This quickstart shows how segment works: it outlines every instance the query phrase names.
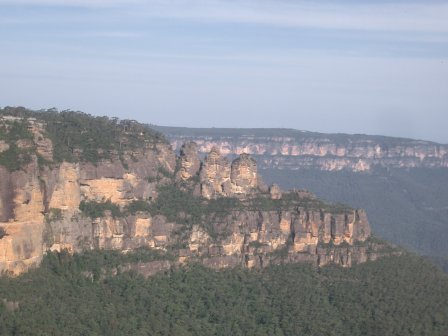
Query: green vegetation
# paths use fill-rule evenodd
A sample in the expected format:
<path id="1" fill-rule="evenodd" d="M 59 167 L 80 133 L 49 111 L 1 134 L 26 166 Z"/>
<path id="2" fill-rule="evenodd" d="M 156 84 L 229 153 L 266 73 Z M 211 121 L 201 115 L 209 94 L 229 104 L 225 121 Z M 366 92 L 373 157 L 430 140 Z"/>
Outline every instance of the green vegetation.
<path id="1" fill-rule="evenodd" d="M 228 224 L 222 220 L 233 211 L 243 209 L 244 207 L 242 202 L 235 198 L 220 198 L 212 200 L 207 200 L 200 197 L 193 196 L 191 190 L 185 190 L 180 188 L 174 184 L 169 184 L 158 187 L 158 196 L 155 201 L 150 204 L 149 212 L 153 215 L 163 215 L 170 221 L 184 225 L 184 230 L 190 230 L 194 224 L 202 226 L 210 236 L 213 239 L 217 240 L 226 237 L 229 233 Z"/>
<path id="2" fill-rule="evenodd" d="M 148 201 L 140 200 L 133 200 L 125 209 L 125 214 L 129 214 L 134 215 L 138 212 L 149 212 L 151 207 L 150 206 Z"/>
<path id="3" fill-rule="evenodd" d="M 50 208 L 48 212 L 45 217 L 45 219 L 47 222 L 51 222 L 60 220 L 63 218 L 63 214 L 61 209 L 57 208 Z"/>
<path id="4" fill-rule="evenodd" d="M 383 147 L 388 147 L 400 145 L 406 145 L 418 141 L 409 139 L 385 136 L 357 134 L 347 134 L 337 133 L 333 134 L 313 132 L 284 128 L 194 128 L 180 127 L 160 126 L 152 125 L 153 128 L 165 134 L 169 137 L 202 138 L 212 139 L 216 141 L 229 141 L 230 138 L 235 143 L 240 143 L 250 138 L 252 143 L 266 144 L 266 138 L 274 138 L 283 137 L 295 140 L 296 144 L 312 140 L 311 141 L 324 144 L 333 143 L 339 146 L 349 146 L 354 144 L 352 143 L 365 144 L 376 143 Z M 428 141 L 427 144 L 433 144 Z"/>
<path id="5" fill-rule="evenodd" d="M 14 171 L 19 169 L 23 166 L 31 162 L 30 150 L 23 149 L 19 149 L 15 143 L 11 143 L 9 149 L 1 153 L 0 154 L 0 165 L 4 166 L 10 171 Z"/>
<path id="6" fill-rule="evenodd" d="M 52 163 L 51 162 L 47 160 L 37 153 L 36 153 L 38 165 L 40 169 L 42 169 L 46 166 L 48 166 Z"/>
<path id="7" fill-rule="evenodd" d="M 200 223 L 204 208 L 200 198 L 192 196 L 189 192 L 182 190 L 173 184 L 158 186 L 158 196 L 155 201 L 151 203 L 150 210 L 151 214 L 156 215 L 164 215 L 168 220 L 189 226 Z"/>
<path id="8" fill-rule="evenodd" d="M 294 192 L 284 193 L 281 199 L 271 199 L 269 195 L 261 195 L 257 197 L 249 199 L 248 201 L 244 202 L 246 207 L 251 210 L 272 211 L 279 211 L 293 208 L 299 206 L 311 210 L 321 210 L 330 212 L 335 214 L 342 213 L 352 210 L 353 209 L 341 203 L 328 203 L 316 198 L 302 196 Z"/>
<path id="9" fill-rule="evenodd" d="M 2 227 L 0 227 L 0 239 L 1 239 L 7 235 L 7 234 L 4 228 Z"/>
<path id="10" fill-rule="evenodd" d="M 202 335 L 322 335 L 367 336 L 388 335 L 406 336 L 417 335 L 444 336 L 448 327 L 448 277 L 421 259 L 413 256 L 391 257 L 345 269 L 333 266 L 320 269 L 304 264 L 295 264 L 274 266 L 258 271 L 235 269 L 217 272 L 193 265 L 146 279 L 132 272 L 122 272 L 114 276 L 109 272 L 104 272 L 127 262 L 156 260 L 166 257 L 162 254 L 153 255 L 151 251 L 139 251 L 135 255 L 104 251 L 88 253 L 71 257 L 66 254 L 48 254 L 40 268 L 16 278 L 0 277 L 0 298 L 19 302 L 19 309 L 14 312 L 7 310 L 0 299 L 0 335 Z"/>
<path id="11" fill-rule="evenodd" d="M 446 257 L 426 257 L 438 267 L 445 272 L 448 273 L 448 258 Z"/>
<path id="12" fill-rule="evenodd" d="M 48 212 L 45 216 L 44 228 L 43 231 L 42 235 L 43 241 L 47 246 L 49 246 L 53 245 L 54 241 L 54 237 L 52 223 L 55 222 L 59 221 L 63 219 L 63 213 L 61 209 L 55 208 L 50 208 Z"/>
<path id="13" fill-rule="evenodd" d="M 94 219 L 105 215 L 105 211 L 109 211 L 113 218 L 117 218 L 124 217 L 130 215 L 134 215 L 138 212 L 150 212 L 152 208 L 151 207 L 148 201 L 140 200 L 135 200 L 131 201 L 128 205 L 121 210 L 117 204 L 113 203 L 109 200 L 101 202 L 91 201 L 81 201 L 79 208 L 83 213 L 87 217 Z"/>
<path id="14" fill-rule="evenodd" d="M 258 241 L 253 241 L 248 244 L 250 248 L 251 247 L 256 248 L 260 248 L 264 246 L 268 246 L 267 245 L 266 243 L 262 243 Z"/>
<path id="15" fill-rule="evenodd" d="M 113 203 L 109 200 L 103 202 L 87 201 L 81 201 L 79 208 L 84 214 L 86 216 L 93 219 L 104 216 L 105 211 L 109 211 L 114 218 L 121 217 L 122 214 L 120 210 L 119 206 Z"/>
<path id="16" fill-rule="evenodd" d="M 32 140 L 33 138 L 32 134 L 28 129 L 28 125 L 24 123 L 17 121 L 5 121 L 0 124 L 0 140 L 8 142 L 11 142 L 23 139 L 26 140 Z"/>
<path id="17" fill-rule="evenodd" d="M 228 215 L 231 211 L 244 210 L 244 205 L 239 199 L 230 197 L 223 197 L 221 198 L 213 199 L 208 201 L 206 205 L 206 213 L 210 214 L 214 214 L 215 216 L 222 217 Z"/>
<path id="18" fill-rule="evenodd" d="M 155 176 L 148 176 L 146 180 L 150 183 L 159 182 L 160 180 L 161 179 L 157 176 L 153 177 Z"/>
<path id="19" fill-rule="evenodd" d="M 42 234 L 42 239 L 43 243 L 47 246 L 51 246 L 53 245 L 55 241 L 54 238 L 53 229 L 51 223 L 47 221 L 45 221 L 44 224 L 44 228 Z"/>
<path id="20" fill-rule="evenodd" d="M 229 228 L 228 217 L 232 212 L 239 211 L 276 211 L 293 210 L 299 206 L 310 209 L 329 211 L 336 213 L 343 213 L 351 209 L 345 206 L 328 204 L 313 198 L 304 198 L 295 193 L 287 194 L 280 200 L 272 200 L 267 193 L 247 200 L 240 200 L 236 198 L 225 197 L 209 200 L 192 195 L 193 191 L 187 187 L 173 183 L 158 186 L 158 197 L 153 201 L 148 204 L 144 202 L 138 202 L 139 211 L 147 211 L 154 215 L 163 215 L 171 222 L 175 222 L 184 225 L 182 231 L 189 230 L 196 224 L 202 226 L 211 237 L 216 240 L 226 237 L 230 232 Z M 132 209 L 130 213 L 136 213 L 132 204 L 127 208 Z M 120 214 L 125 215 L 129 214 L 129 210 Z"/>
<path id="21" fill-rule="evenodd" d="M 104 250 L 86 251 L 81 254 L 75 254 L 71 256 L 65 252 L 58 254 L 50 254 L 46 265 L 44 262 L 44 267 L 49 266 L 56 270 L 60 274 L 64 273 L 69 274 L 75 272 L 82 272 L 82 274 L 92 274 L 94 280 L 100 280 L 100 276 L 111 275 L 113 271 L 118 271 L 120 266 L 128 264 L 142 263 L 160 260 L 166 260 L 173 261 L 175 257 L 169 253 L 157 250 L 150 249 L 142 247 L 134 250 L 129 253 L 123 253 L 120 251 Z"/>
<path id="22" fill-rule="evenodd" d="M 279 261 L 282 263 L 287 258 L 289 249 L 291 242 L 289 241 L 286 242 L 288 243 L 284 246 L 273 251 L 269 253 L 269 256 L 273 258 L 274 260 Z"/>
<path id="23" fill-rule="evenodd" d="M 45 123 L 46 135 L 53 141 L 53 153 L 55 162 L 74 162 L 81 161 L 95 163 L 103 159 L 110 159 L 113 154 L 122 158 L 124 151 L 150 146 L 166 141 L 161 134 L 140 123 L 129 120 L 118 120 L 117 118 L 95 117 L 82 112 L 66 111 L 59 112 L 55 109 L 34 111 L 19 107 L 6 107 L 0 110 L 0 115 L 7 115 L 25 118 L 35 118 Z M 29 134 L 22 130 L 18 130 L 13 133 L 21 139 Z M 27 127 L 27 123 L 17 122 L 23 128 Z"/>
<path id="24" fill-rule="evenodd" d="M 34 145 L 30 148 L 25 147 L 20 149 L 16 141 L 21 140 L 32 140 L 32 135 L 28 129 L 26 124 L 16 121 L 4 121 L 0 123 L 0 141 L 4 142 L 9 148 L 6 150 L 0 153 L 0 165 L 4 166 L 10 171 L 14 171 L 31 162 L 31 155 L 29 155 L 35 151 Z"/>
<path id="25" fill-rule="evenodd" d="M 158 173 L 162 176 L 167 178 L 172 179 L 174 178 L 175 174 L 172 173 L 162 166 L 161 165 L 158 169 Z"/>

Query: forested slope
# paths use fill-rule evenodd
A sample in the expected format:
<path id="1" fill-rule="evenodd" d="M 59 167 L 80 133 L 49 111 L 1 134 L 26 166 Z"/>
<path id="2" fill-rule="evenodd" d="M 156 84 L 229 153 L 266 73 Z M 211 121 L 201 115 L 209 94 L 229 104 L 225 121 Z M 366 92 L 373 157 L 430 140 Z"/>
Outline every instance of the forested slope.
<path id="1" fill-rule="evenodd" d="M 45 258 L 41 267 L 15 279 L 0 277 L 0 298 L 7 299 L 9 310 L 0 302 L 0 334 L 5 335 L 256 335 L 342 335 L 350 336 L 405 335 L 445 335 L 448 328 L 448 277 L 420 258 L 412 255 L 384 258 L 345 269 L 334 266 L 319 268 L 304 264 L 293 264 L 273 266 L 258 271 L 235 268 L 218 272 L 196 265 L 170 271 L 148 279 L 129 271 L 115 275 L 117 265 L 123 262 L 153 260 L 161 256 L 140 251 L 136 259 L 131 255 L 123 256 L 116 252 L 95 252 L 71 257 L 65 254 L 51 254 Z"/>

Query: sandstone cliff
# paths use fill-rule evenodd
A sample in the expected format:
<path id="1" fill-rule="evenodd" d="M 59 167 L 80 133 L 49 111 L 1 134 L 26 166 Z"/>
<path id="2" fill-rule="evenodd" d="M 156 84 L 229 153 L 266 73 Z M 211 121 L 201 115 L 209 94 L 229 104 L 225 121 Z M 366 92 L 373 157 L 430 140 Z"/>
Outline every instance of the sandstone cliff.
<path id="1" fill-rule="evenodd" d="M 369 171 L 376 167 L 393 168 L 410 168 L 427 167 L 431 168 L 448 167 L 448 146 L 427 141 L 396 138 L 379 136 L 332 134 L 324 134 L 285 129 L 194 129 L 158 126 L 157 128 L 169 138 L 174 150 L 178 150 L 181 144 L 186 141 L 193 141 L 197 143 L 199 152 L 208 153 L 212 147 L 217 147 L 224 155 L 238 155 L 242 153 L 251 154 L 257 161 L 261 168 L 304 169 L 302 168 L 330 171 L 348 170 L 356 172 Z"/>
<path id="2" fill-rule="evenodd" d="M 52 136 L 52 126 L 66 122 L 52 114 L 44 120 L 38 120 L 25 116 L 4 116 L 0 123 L 4 132 L 3 154 L 23 139 L 15 139 L 11 130 L 19 124 L 26 126 L 21 137 L 25 136 L 26 146 L 22 144 L 23 161 L 18 168 L 13 165 L 0 166 L 0 227 L 5 233 L 0 239 L 0 271 L 17 274 L 39 264 L 46 250 L 79 252 L 92 249 L 113 249 L 125 251 L 143 247 L 169 251 L 177 256 L 178 262 L 199 261 L 211 267 L 219 268 L 229 266 L 262 267 L 272 262 L 305 261 L 323 265 L 332 262 L 345 266 L 375 258 L 376 254 L 369 245 L 370 227 L 364 211 L 324 203 L 308 192 L 300 191 L 282 192 L 276 184 L 267 190 L 258 174 L 257 163 L 250 155 L 243 153 L 231 162 L 213 147 L 201 163 L 197 151 L 197 143 L 186 143 L 177 158 L 166 141 L 134 123 L 113 121 L 107 126 L 114 128 L 114 143 L 103 142 L 101 147 L 88 147 L 81 141 L 74 145 L 77 134 L 73 130 L 71 137 L 61 142 Z M 87 122 L 80 131 L 95 141 L 104 141 L 93 134 Z M 108 121 L 92 119 L 103 124 Z M 0 162 L 7 157 L 0 154 Z"/>

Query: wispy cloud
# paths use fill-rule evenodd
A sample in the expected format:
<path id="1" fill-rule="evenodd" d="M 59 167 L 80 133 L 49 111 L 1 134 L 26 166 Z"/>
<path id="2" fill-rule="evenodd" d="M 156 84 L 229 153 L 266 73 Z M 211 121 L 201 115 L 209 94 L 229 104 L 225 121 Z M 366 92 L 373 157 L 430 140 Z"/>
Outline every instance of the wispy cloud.
<path id="1" fill-rule="evenodd" d="M 92 8 L 99 7 L 112 7 L 126 5 L 144 4 L 146 2 L 142 0 L 84 0 L 0 0 L 0 5 L 4 4 L 7 5 L 18 5 L 41 6 L 49 6 L 68 7 L 66 6 L 75 7 L 88 7 Z"/>
<path id="2" fill-rule="evenodd" d="M 390 2 L 386 3 L 366 2 L 309 2 L 299 1 L 295 2 L 267 0 L 244 0 L 236 1 L 214 0 L 173 0 L 169 1 L 153 0 L 148 1 L 138 0 L 0 0 L 0 4 L 42 6 L 72 6 L 88 8 L 113 8 L 120 7 L 125 9 L 125 15 L 143 15 L 147 17 L 167 17 L 188 20 L 195 20 L 215 22 L 231 22 L 288 27 L 295 27 L 349 30 L 396 31 L 413 32 L 431 32 L 448 33 L 448 4 L 436 2 Z"/>
<path id="3" fill-rule="evenodd" d="M 362 4 L 332 3 L 296 3 L 273 1 L 262 1 L 258 2 L 250 1 L 229 2 L 219 1 L 183 1 L 174 6 L 159 6 L 155 12 L 162 16 L 173 16 L 178 18 L 233 22 L 291 27 L 304 27 L 328 29 L 390 31 L 399 31 L 448 32 L 448 4 L 416 4 L 412 3 L 406 4 L 378 4 L 366 3 Z M 181 5 L 181 9 L 176 9 Z"/>
<path id="4" fill-rule="evenodd" d="M 136 111 L 151 111 L 149 122 L 170 124 L 172 120 L 185 125 L 203 120 L 211 125 L 229 125 L 229 120 L 237 120 L 239 126 L 274 126 L 294 125 L 301 128 L 318 129 L 323 123 L 332 127 L 325 131 L 380 132 L 371 128 L 377 113 L 398 115 L 397 121 L 411 114 L 422 124 L 427 123 L 426 137 L 433 136 L 436 129 L 446 140 L 446 131 L 442 120 L 446 120 L 448 80 L 448 2 L 440 0 L 419 1 L 415 0 L 329 0 L 325 1 L 275 0 L 0 0 L 0 38 L 3 48 L 0 54 L 0 88 L 2 104 L 83 109 L 92 113 L 109 113 L 139 119 Z M 392 125 L 404 135 L 408 132 L 405 125 Z M 257 125 L 248 111 L 258 113 Z"/>
<path id="5" fill-rule="evenodd" d="M 125 38 L 123 39 L 132 38 L 136 38 L 144 36 L 144 32 L 130 31 L 125 31 L 111 30 L 107 31 L 102 30 L 98 31 L 89 31 L 81 33 L 77 33 L 78 36 L 85 37 L 89 37 L 110 38 Z"/>

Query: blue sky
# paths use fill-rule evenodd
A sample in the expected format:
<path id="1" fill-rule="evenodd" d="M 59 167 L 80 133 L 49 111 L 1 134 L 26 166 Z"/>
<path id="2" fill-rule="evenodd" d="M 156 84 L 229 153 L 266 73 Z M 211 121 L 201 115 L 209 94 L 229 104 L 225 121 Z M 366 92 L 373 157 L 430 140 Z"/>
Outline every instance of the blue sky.
<path id="1" fill-rule="evenodd" d="M 287 127 L 313 131 L 381 134 L 419 138 L 448 143 L 448 1 L 384 1 L 190 0 L 0 0 L 0 105 L 81 110 L 96 115 L 118 116 L 161 125 L 204 127 Z"/>

